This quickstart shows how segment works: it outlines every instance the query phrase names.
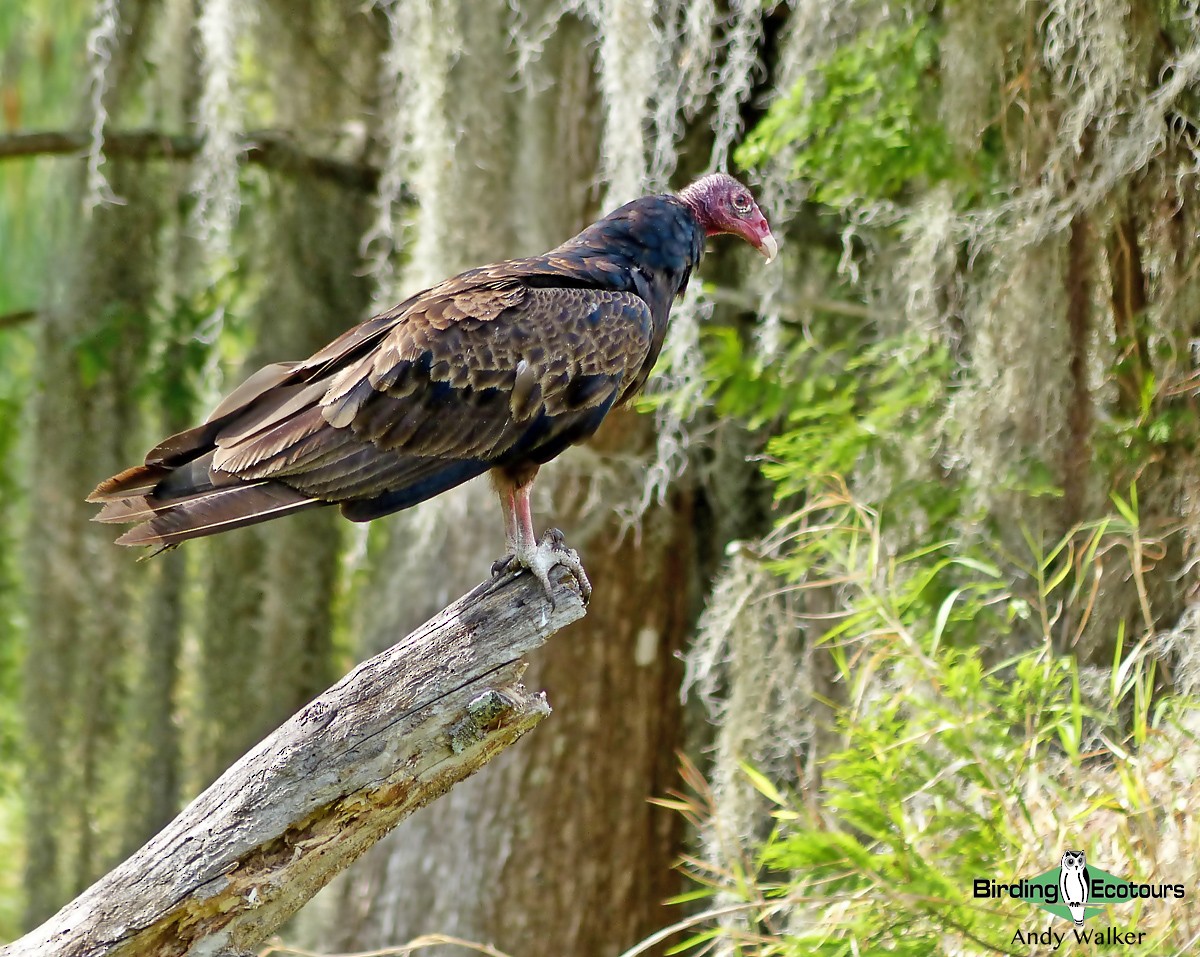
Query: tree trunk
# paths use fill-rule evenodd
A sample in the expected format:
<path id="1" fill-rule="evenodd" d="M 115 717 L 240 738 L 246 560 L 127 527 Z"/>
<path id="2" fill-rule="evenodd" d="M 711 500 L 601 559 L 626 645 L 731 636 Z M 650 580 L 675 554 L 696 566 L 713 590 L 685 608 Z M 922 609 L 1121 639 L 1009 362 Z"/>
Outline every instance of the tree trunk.
<path id="1" fill-rule="evenodd" d="M 149 587 L 152 595 L 137 657 L 142 667 L 133 680 L 131 717 L 124 739 L 129 771 L 123 805 L 121 855 L 126 856 L 144 843 L 176 815 L 183 792 L 182 737 L 177 717 L 186 579 L 184 556 L 176 552 L 160 557 Z"/>
<path id="2" fill-rule="evenodd" d="M 94 482 L 126 466 L 134 452 L 129 436 L 137 434 L 136 397 L 155 292 L 156 241 L 161 215 L 156 176 L 113 161 L 107 169 L 115 189 L 128 195 L 128 205 L 97 209 L 72 256 L 77 263 L 57 306 L 45 316 L 39 355 L 40 388 L 34 401 L 36 478 L 32 486 L 32 507 L 40 532 L 30 543 L 30 646 L 24 667 L 29 841 L 26 868 L 26 924 L 36 923 L 108 867 L 119 852 L 121 827 L 110 809 L 120 806 L 122 755 L 116 750 L 130 631 L 136 632 L 136 619 L 130 619 L 131 556 L 114 552 L 107 529 L 88 523 L 93 510 L 83 503 Z"/>
<path id="3" fill-rule="evenodd" d="M 325 685 L 336 675 L 334 610 L 345 524 L 334 510 L 322 510 L 259 528 L 239 531 L 206 544 L 211 576 L 203 637 L 206 696 L 202 720 L 206 722 L 205 783 Z M 371 291 L 361 275 L 359 243 L 368 223 L 368 194 L 339 181 L 270 180 L 264 202 L 243 214 L 251 219 L 249 268 L 265 282 L 248 319 L 257 336 L 245 373 L 268 363 L 309 355 L 363 318 Z M 302 143 L 321 142 L 338 123 L 369 109 L 362 92 L 369 89 L 378 46 L 360 5 L 330 0 L 309 6 L 299 20 L 292 5 L 266 5 L 259 24 L 259 46 L 278 121 Z"/>

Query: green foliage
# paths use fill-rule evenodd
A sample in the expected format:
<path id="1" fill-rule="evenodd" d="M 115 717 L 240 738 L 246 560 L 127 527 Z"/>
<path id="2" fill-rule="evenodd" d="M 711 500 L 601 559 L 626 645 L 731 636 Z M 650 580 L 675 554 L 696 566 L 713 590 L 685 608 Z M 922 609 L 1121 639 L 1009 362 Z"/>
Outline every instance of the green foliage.
<path id="1" fill-rule="evenodd" d="M 702 952 L 723 940 L 744 956 L 1024 953 L 1013 932 L 1043 921 L 1025 902 L 973 899 L 973 880 L 1030 878 L 1052 867 L 1063 846 L 1082 846 L 1112 872 L 1149 880 L 1166 849 L 1159 829 L 1142 827 L 1147 812 L 1200 800 L 1200 783 L 1182 796 L 1160 769 L 1195 750 L 1187 697 L 1163 695 L 1146 575 L 1162 548 L 1144 532 L 1135 485 L 1112 497 L 1112 513 L 1049 538 L 1031 526 L 989 538 L 967 512 L 971 496 L 963 476 L 938 468 L 935 457 L 954 372 L 947 350 L 906 335 L 877 338 L 873 328 L 813 325 L 789 340 L 770 363 L 753 354 L 734 329 L 714 328 L 705 332 L 709 401 L 721 417 L 738 417 L 764 434 L 763 472 L 788 510 L 766 543 L 764 562 L 784 588 L 794 588 L 808 640 L 829 656 L 837 677 L 831 708 L 838 747 L 820 761 L 821 790 L 793 795 L 784 780 L 747 766 L 746 779 L 772 809 L 774 827 L 767 841 L 683 865 L 698 887 L 679 903 L 713 898 L 711 908 L 679 922 L 689 933 L 672 952 Z M 1084 640 L 1113 571 L 1130 581 L 1143 604 L 1144 638 L 1133 647 L 1119 627 L 1109 674 L 1082 671 L 1069 650 Z M 1141 953 L 1162 953 L 1185 944 L 1184 931 L 1168 909 L 1130 910 L 1112 914 L 1114 923 L 1147 932 Z M 700 827 L 718 820 L 718 808 L 695 771 L 685 774 L 696 796 L 667 802 Z M 813 622 L 803 619 L 804 595 L 815 589 L 833 600 Z"/>
<path id="2" fill-rule="evenodd" d="M 103 374 L 117 365 L 117 359 L 125 353 L 131 341 L 140 342 L 143 337 L 138 333 L 148 320 L 146 316 L 130 312 L 119 302 L 100 311 L 94 324 L 89 326 L 86 333 L 73 343 L 78 377 L 83 386 L 88 389 L 95 388 Z"/>
<path id="3" fill-rule="evenodd" d="M 163 309 L 154 308 L 152 316 L 132 311 L 117 303 L 100 312 L 84 334 L 73 343 L 78 374 L 84 387 L 95 388 L 100 377 L 129 360 L 130 343 L 150 343 L 148 353 L 138 360 L 136 378 L 125 381 L 122 386 L 146 401 L 153 432 L 182 429 L 194 417 L 204 386 L 204 375 L 219 361 L 229 368 L 239 368 L 253 344 L 249 329 L 236 317 L 244 313 L 249 292 L 240 272 L 234 270 L 191 296 L 178 296 Z M 154 326 L 154 334 L 149 336 L 146 326 Z"/>
<path id="4" fill-rule="evenodd" d="M 1158 461 L 1165 456 L 1190 455 L 1200 444 L 1200 426 L 1187 396 L 1192 385 L 1185 379 L 1160 381 L 1152 368 L 1126 351 L 1108 371 L 1108 380 L 1124 391 L 1126 400 L 1097 422 L 1094 439 L 1097 459 L 1119 480 L 1131 480 L 1150 462 Z M 1166 353 L 1158 358 L 1160 368 L 1189 368 L 1190 361 L 1172 352 L 1165 341 L 1160 348 Z"/>
<path id="5" fill-rule="evenodd" d="M 894 466 L 903 450 L 896 437 L 927 437 L 932 449 L 937 421 L 943 411 L 950 361 L 946 349 L 903 335 L 864 344 L 861 330 L 842 330 L 823 342 L 814 337 L 796 337 L 781 355 L 768 363 L 748 349 L 734 330 L 718 326 L 705 332 L 707 394 L 720 416 L 742 418 L 750 428 L 771 430 L 762 472 L 775 484 L 780 499 L 810 492 L 825 475 L 849 474 L 864 464 Z M 954 498 L 948 489 L 930 482 L 930 473 L 899 475 L 888 497 L 916 503 L 912 496 L 927 498 L 929 507 L 943 511 Z"/>
<path id="6" fill-rule="evenodd" d="M 813 199 L 838 208 L 863 200 L 894 199 L 921 185 L 966 175 L 936 114 L 938 31 L 928 19 L 921 16 L 908 25 L 883 24 L 839 46 L 816 72 L 819 83 L 812 89 L 803 80 L 776 103 L 735 154 L 736 162 L 749 169 L 790 147 L 795 149 L 794 175 L 811 183 Z"/>
<path id="7" fill-rule="evenodd" d="M 1021 902 L 972 899 L 972 880 L 1034 877 L 1055 865 L 1063 847 L 1083 846 L 1092 862 L 1131 879 L 1154 880 L 1168 862 L 1200 860 L 1200 841 L 1173 823 L 1197 804 L 1195 659 L 1180 650 L 1194 611 L 1192 510 L 1178 499 L 1199 438 L 1193 369 L 1171 299 L 1194 279 L 1156 279 L 1130 300 L 1140 313 L 1113 323 L 1115 357 L 1102 388 L 1091 387 L 1087 451 L 1095 457 L 1078 467 L 1089 487 L 1121 491 L 1066 529 L 1053 500 L 1062 496 L 1063 459 L 1051 443 L 1018 433 L 1056 432 L 1070 416 L 1040 411 L 1042 366 L 975 333 L 993 322 L 1003 324 L 1008 301 L 987 282 L 1014 272 L 995 246 L 1061 228 L 1022 206 L 1071 162 L 1080 91 L 1093 91 L 1098 68 L 1060 45 L 1064 22 L 1082 32 L 1096 22 L 1076 12 L 1040 19 L 1027 9 L 952 10 L 960 59 L 978 41 L 981 67 L 967 90 L 941 89 L 942 9 L 902 22 L 914 7 L 887 8 L 902 21 L 858 28 L 821 62 L 804 61 L 805 80 L 779 97 L 735 157 L 743 167 L 787 163 L 810 197 L 842 214 L 861 246 L 846 249 L 846 259 L 881 249 L 880 266 L 856 258 L 877 307 L 903 309 L 903 290 L 960 310 L 960 355 L 913 335 L 882 338 L 878 330 L 824 324 L 819 316 L 762 362 L 729 330 L 709 332 L 707 397 L 718 413 L 762 430 L 763 470 L 786 514 L 759 544 L 772 598 L 790 611 L 819 662 L 809 676 L 831 713 L 834 744 L 806 767 L 820 783 L 796 795 L 787 770 L 746 768 L 747 782 L 773 811 L 767 840 L 718 833 L 730 820 L 695 773 L 688 778 L 695 796 L 670 803 L 706 831 L 711 859 L 689 861 L 684 868 L 714 905 L 680 922 L 692 934 L 676 950 L 744 955 L 822 955 L 1029 953 L 1016 928 L 1046 927 L 1045 915 Z M 1146 933 L 1131 953 L 1190 953 L 1196 948 L 1182 904 L 1113 909 L 1111 922 Z M 993 435 L 962 420 L 977 405 L 949 403 L 957 379 L 973 389 L 1003 361 L 1013 404 L 1027 418 L 998 416 Z M 1138 217 L 1131 256 L 1159 248 L 1136 179 L 1142 170 L 1120 173 Z M 1160 5 L 1164 50 L 1176 55 L 1195 39 L 1179 4 Z M 1068 175 L 1053 201 L 1071 203 L 1092 157 Z M 979 145 L 973 155 L 958 151 L 940 117 Z M 1197 867 L 1183 862 L 1170 878 L 1193 886 Z M 1050 338 L 1025 336 L 1021 349 L 1053 348 Z M 1137 103 L 1141 92 L 1124 91 L 1114 101 Z M 988 216 L 959 215 L 987 202 Z"/>
<path id="8" fill-rule="evenodd" d="M 196 414 L 205 389 L 204 378 L 219 362 L 226 368 L 237 369 L 242 365 L 253 344 L 250 330 L 242 319 L 249 311 L 248 301 L 252 295 L 245 273 L 235 268 L 224 273 L 221 278 L 191 295 L 177 297 L 158 319 L 160 326 L 156 339 L 162 344 L 141 379 L 142 386 L 152 397 L 153 404 L 161 409 L 164 421 L 160 428 L 182 429 Z"/>
<path id="9" fill-rule="evenodd" d="M 904 339 L 891 339 L 857 348 L 850 340 L 816 351 L 816 373 L 800 382 L 783 430 L 768 443 L 764 474 L 776 484 L 781 496 L 808 490 L 813 475 L 844 474 L 854 469 L 865 455 L 878 454 L 888 458 L 897 451 L 890 436 L 929 434 L 935 426 L 948 369 L 946 351 L 937 347 L 923 349 Z M 896 487 L 895 493 L 905 494 L 906 488 Z"/>
<path id="10" fill-rule="evenodd" d="M 1160 768 L 1197 744 L 1181 720 L 1195 703 L 1179 697 L 1151 705 L 1157 674 L 1146 646 L 1116 655 L 1107 681 L 1085 694 L 1075 660 L 1053 652 L 1055 626 L 1064 605 L 1084 606 L 1099 554 L 1109 547 L 1128 549 L 1138 518 L 1135 499 L 1116 501 L 1117 515 L 1041 550 L 1033 537 L 1021 562 L 1038 580 L 1031 592 L 1012 587 L 1015 576 L 991 554 L 948 541 L 888 559 L 877 515 L 834 484 L 788 523 L 795 529 L 780 565 L 796 564 L 814 581 L 837 582 L 845 611 L 818 639 L 833 657 L 842 691 L 834 707 L 841 746 L 821 763 L 821 796 L 793 794 L 759 770 L 745 769 L 750 782 L 772 807 L 775 829 L 750 859 L 722 868 L 686 866 L 707 897 L 721 891 L 725 914 L 738 914 L 733 924 L 693 919 L 704 928 L 677 948 L 685 952 L 719 937 L 737 942 L 739 954 L 836 957 L 955 953 L 1024 953 L 1012 940 L 1016 929 L 1044 921 L 1020 901 L 973 899 L 973 881 L 1031 878 L 1053 866 L 1062 846 L 1085 846 L 1092 860 L 1135 879 L 1150 879 L 1165 836 L 1140 824 L 1149 806 L 1200 799 L 1200 783 L 1180 796 Z M 1028 650 L 996 661 L 985 636 L 1001 637 L 1007 608 L 1024 607 L 1031 621 L 1044 625 L 1042 640 Z M 1136 926 L 1148 936 L 1136 953 L 1163 953 L 1184 942 L 1166 907 L 1137 914 Z M 703 826 L 711 811 L 694 774 L 689 778 L 700 797 L 673 803 Z M 947 641 L 948 606 L 957 631 L 970 641 Z M 1122 927 L 1134 920 L 1128 908 L 1112 917 Z M 930 593 L 954 595 L 952 601 L 930 601 Z"/>

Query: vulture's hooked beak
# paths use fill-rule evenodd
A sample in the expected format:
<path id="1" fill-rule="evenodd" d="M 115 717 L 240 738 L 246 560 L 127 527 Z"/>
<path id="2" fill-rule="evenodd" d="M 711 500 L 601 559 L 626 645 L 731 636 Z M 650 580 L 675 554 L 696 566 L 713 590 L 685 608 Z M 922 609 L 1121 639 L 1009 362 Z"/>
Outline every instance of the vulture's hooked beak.
<path id="1" fill-rule="evenodd" d="M 759 252 L 764 256 L 767 264 L 770 264 L 776 257 L 778 253 L 778 244 L 772 233 L 768 230 L 760 239 L 756 247 Z"/>

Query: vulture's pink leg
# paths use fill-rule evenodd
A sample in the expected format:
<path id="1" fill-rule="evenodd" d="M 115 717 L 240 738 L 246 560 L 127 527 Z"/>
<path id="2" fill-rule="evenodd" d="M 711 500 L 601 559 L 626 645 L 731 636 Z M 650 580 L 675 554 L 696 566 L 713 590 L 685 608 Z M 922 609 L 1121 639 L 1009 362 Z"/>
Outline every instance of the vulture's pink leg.
<path id="1" fill-rule="evenodd" d="M 510 569 L 513 564 L 528 569 L 541 583 L 553 604 L 552 587 L 548 573 L 556 566 L 562 566 L 575 578 L 585 603 L 589 600 L 592 589 L 577 553 L 566 546 L 561 531 L 554 529 L 546 531 L 539 542 L 533 523 L 531 505 L 533 475 L 522 475 L 515 482 L 509 474 L 498 470 L 492 473 L 504 514 L 507 556 L 493 565 L 493 575 L 499 575 Z"/>

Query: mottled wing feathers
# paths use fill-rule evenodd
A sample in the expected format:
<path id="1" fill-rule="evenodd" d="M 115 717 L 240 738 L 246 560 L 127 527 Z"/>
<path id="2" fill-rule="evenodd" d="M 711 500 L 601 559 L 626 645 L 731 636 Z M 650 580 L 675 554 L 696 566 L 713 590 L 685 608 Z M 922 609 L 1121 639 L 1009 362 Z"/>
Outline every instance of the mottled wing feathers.
<path id="1" fill-rule="evenodd" d="M 291 486 L 327 500 L 372 496 L 427 478 L 438 462 L 477 462 L 479 473 L 515 454 L 533 456 L 542 444 L 562 447 L 562 435 L 574 441 L 599 425 L 594 412 L 608 409 L 619 396 L 629 369 L 639 369 L 650 347 L 649 310 L 639 298 L 627 293 L 578 289 L 528 289 L 518 286 L 501 289 L 471 289 L 449 296 L 430 296 L 417 302 L 374 349 L 319 381 L 325 388 L 320 398 L 281 418 L 275 407 L 267 407 L 260 423 L 239 421 L 237 433 L 218 435 L 215 467 L 247 479 L 282 478 Z M 314 382 L 303 390 L 311 399 Z"/>
<path id="2" fill-rule="evenodd" d="M 362 521 L 416 503 L 500 464 L 522 458 L 542 463 L 591 433 L 640 372 L 652 350 L 653 324 L 647 303 L 632 292 L 578 287 L 527 286 L 511 274 L 518 262 L 461 275 L 352 330 L 304 362 L 278 364 L 261 369 L 221 403 L 206 423 L 165 440 L 148 455 L 145 464 L 102 483 L 90 498 L 106 503 L 100 521 L 147 521 L 122 538 L 126 543 L 169 542 L 245 524 L 311 505 L 340 502 L 347 517 Z"/>

